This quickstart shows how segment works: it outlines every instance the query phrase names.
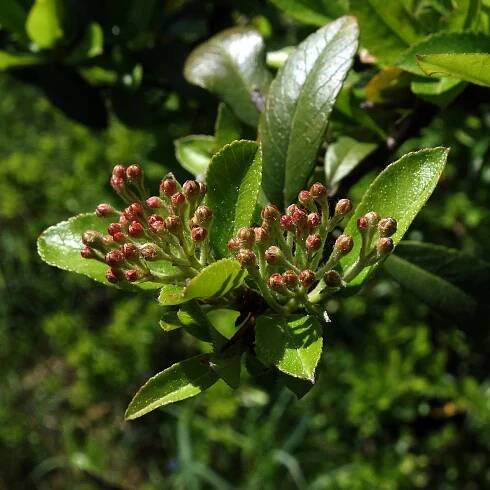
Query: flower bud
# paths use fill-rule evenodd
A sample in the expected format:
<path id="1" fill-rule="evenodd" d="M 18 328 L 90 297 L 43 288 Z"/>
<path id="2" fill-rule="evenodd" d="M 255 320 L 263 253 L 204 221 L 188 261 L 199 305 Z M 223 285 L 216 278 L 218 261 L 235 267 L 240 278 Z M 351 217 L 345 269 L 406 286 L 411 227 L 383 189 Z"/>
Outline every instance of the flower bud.
<path id="1" fill-rule="evenodd" d="M 182 225 L 182 223 L 181 219 L 177 216 L 168 216 L 165 220 L 165 226 L 168 231 L 172 233 L 175 233 L 179 231 Z"/>
<path id="2" fill-rule="evenodd" d="M 304 229 L 307 225 L 308 218 L 307 217 L 307 213 L 300 209 L 296 209 L 291 216 L 291 219 L 293 223 L 296 227 L 300 229 Z"/>
<path id="3" fill-rule="evenodd" d="M 82 243 L 87 246 L 93 247 L 97 249 L 104 245 L 103 235 L 100 233 L 96 231 L 89 230 L 85 232 L 84 232 L 82 236 Z"/>
<path id="4" fill-rule="evenodd" d="M 333 270 L 331 270 L 324 273 L 324 280 L 327 287 L 330 288 L 337 288 L 342 286 L 342 279 L 340 275 L 337 271 Z"/>
<path id="5" fill-rule="evenodd" d="M 250 248 L 254 245 L 255 239 L 255 234 L 253 228 L 247 227 L 243 227 L 238 231 L 237 236 L 238 239 L 241 247 L 244 248 Z"/>
<path id="6" fill-rule="evenodd" d="M 140 222 L 136 221 L 131 221 L 133 222 L 129 225 L 128 232 L 129 236 L 137 237 L 144 233 L 143 232 L 143 227 Z"/>
<path id="7" fill-rule="evenodd" d="M 334 246 L 335 249 L 342 254 L 346 254 L 350 252 L 352 250 L 354 242 L 351 236 L 342 234 L 337 239 Z"/>
<path id="8" fill-rule="evenodd" d="M 207 193 L 207 185 L 203 182 L 198 182 L 199 189 L 199 193 L 203 196 Z"/>
<path id="9" fill-rule="evenodd" d="M 106 275 L 105 275 L 108 282 L 115 284 L 116 283 L 119 281 L 119 275 L 118 271 L 112 268 L 111 268 L 106 271 Z"/>
<path id="10" fill-rule="evenodd" d="M 352 209 L 352 204 L 350 200 L 348 199 L 340 199 L 337 203 L 335 207 L 335 214 L 338 215 L 344 216 L 348 214 Z"/>
<path id="11" fill-rule="evenodd" d="M 377 251 L 379 256 L 383 256 L 389 254 L 394 248 L 394 244 L 392 239 L 387 237 L 383 237 L 378 240 L 377 245 Z"/>
<path id="12" fill-rule="evenodd" d="M 186 200 L 184 194 L 180 192 L 175 192 L 171 197 L 171 202 L 174 207 L 177 208 L 185 204 Z"/>
<path id="13" fill-rule="evenodd" d="M 188 180 L 183 184 L 182 188 L 182 192 L 187 199 L 193 199 L 198 193 L 199 195 L 199 185 L 196 181 L 192 180 Z"/>
<path id="14" fill-rule="evenodd" d="M 236 254 L 236 258 L 241 265 L 245 267 L 255 266 L 256 262 L 256 257 L 254 252 L 248 249 L 242 249 Z"/>
<path id="15" fill-rule="evenodd" d="M 155 196 L 150 196 L 146 201 L 147 206 L 153 209 L 160 208 L 162 208 L 164 204 L 162 200 L 159 197 Z"/>
<path id="16" fill-rule="evenodd" d="M 140 166 L 138 165 L 130 165 L 126 170 L 126 175 L 129 180 L 135 182 L 139 181 L 142 177 L 143 176 L 143 172 Z"/>
<path id="17" fill-rule="evenodd" d="M 278 273 L 274 273 L 269 277 L 268 284 L 269 288 L 275 291 L 279 291 L 281 290 L 285 287 L 285 283 L 284 279 L 282 275 Z"/>
<path id="18" fill-rule="evenodd" d="M 288 289 L 295 289 L 298 283 L 298 277 L 296 273 L 292 270 L 286 270 L 282 275 L 285 284 Z"/>
<path id="19" fill-rule="evenodd" d="M 126 176 L 126 168 L 124 165 L 118 164 L 114 166 L 112 172 L 112 176 L 122 178 L 120 179 L 124 179 Z"/>
<path id="20" fill-rule="evenodd" d="M 206 229 L 202 227 L 198 226 L 191 229 L 191 237 L 194 242 L 202 242 L 207 236 L 207 229 Z"/>
<path id="21" fill-rule="evenodd" d="M 269 239 L 269 233 L 264 228 L 260 227 L 255 227 L 254 230 L 255 238 L 255 242 L 259 245 L 264 245 L 268 243 Z"/>
<path id="22" fill-rule="evenodd" d="M 374 228 L 378 223 L 380 221 L 380 217 L 379 214 L 373 211 L 372 211 L 370 212 L 369 212 L 364 216 L 366 219 L 370 228 Z"/>
<path id="23" fill-rule="evenodd" d="M 292 204 L 286 208 L 286 215 L 288 216 L 292 216 L 296 211 L 300 211 L 302 209 L 296 204 Z"/>
<path id="24" fill-rule="evenodd" d="M 165 221 L 162 219 L 161 221 L 157 220 L 154 221 L 149 225 L 151 230 L 155 233 L 157 234 L 161 234 L 165 232 L 166 228 Z"/>
<path id="25" fill-rule="evenodd" d="M 113 217 L 118 215 L 116 214 L 118 214 L 110 204 L 104 203 L 100 203 L 96 208 L 96 215 L 99 217 Z"/>
<path id="26" fill-rule="evenodd" d="M 108 226 L 107 230 L 108 234 L 114 237 L 114 236 L 116 233 L 120 233 L 122 232 L 122 228 L 120 224 L 118 223 L 110 223 Z"/>
<path id="27" fill-rule="evenodd" d="M 160 190 L 161 194 L 164 194 L 170 197 L 177 191 L 177 184 L 176 180 L 172 177 L 168 177 L 162 181 L 160 185 Z"/>
<path id="28" fill-rule="evenodd" d="M 361 216 L 357 221 L 357 226 L 358 230 L 362 233 L 366 231 L 368 229 L 369 225 L 368 220 L 365 218 L 367 217 Z"/>
<path id="29" fill-rule="evenodd" d="M 110 184 L 113 189 L 117 191 L 119 191 L 123 189 L 125 185 L 124 179 L 120 177 L 113 175 L 110 179 Z"/>
<path id="30" fill-rule="evenodd" d="M 154 260 L 160 258 L 161 252 L 159 248 L 156 244 L 152 243 L 146 243 L 139 247 L 139 251 L 144 258 L 144 259 L 149 261 Z"/>
<path id="31" fill-rule="evenodd" d="M 316 183 L 315 183 L 311 186 L 309 191 L 312 197 L 316 200 L 325 198 L 327 194 L 327 188 L 322 184 L 318 182 Z"/>
<path id="32" fill-rule="evenodd" d="M 309 236 L 306 239 L 306 248 L 309 253 L 316 251 L 321 247 L 322 241 L 321 236 L 318 234 L 307 235 Z"/>
<path id="33" fill-rule="evenodd" d="M 105 256 L 105 261 L 108 265 L 113 266 L 113 267 L 118 265 L 125 261 L 125 257 L 122 251 L 120 250 L 110 250 Z"/>
<path id="34" fill-rule="evenodd" d="M 312 196 L 308 190 L 303 190 L 299 192 L 298 198 L 299 202 L 305 206 L 308 206 L 312 204 L 313 202 Z"/>
<path id="35" fill-rule="evenodd" d="M 280 219 L 280 225 L 283 230 L 288 231 L 294 231 L 294 225 L 291 216 L 287 215 L 283 215 Z"/>
<path id="36" fill-rule="evenodd" d="M 280 213 L 278 209 L 275 205 L 269 203 L 262 209 L 261 214 L 262 219 L 269 222 L 275 221 L 279 220 L 280 216 Z"/>
<path id="37" fill-rule="evenodd" d="M 138 202 L 134 202 L 123 211 L 123 215 L 129 220 L 134 220 L 138 218 L 139 216 L 143 215 L 143 208 L 142 204 Z"/>
<path id="38" fill-rule="evenodd" d="M 396 231 L 397 229 L 397 224 L 396 220 L 390 217 L 388 217 L 380 220 L 378 224 L 378 230 L 380 237 L 389 237 L 393 235 Z"/>
<path id="39" fill-rule="evenodd" d="M 130 282 L 134 282 L 138 280 L 140 278 L 140 274 L 138 270 L 134 269 L 130 269 L 125 272 L 125 276 L 126 280 Z"/>
<path id="40" fill-rule="evenodd" d="M 228 241 L 227 246 L 228 250 L 233 251 L 238 250 L 239 246 L 240 246 L 239 241 L 235 236 L 234 238 L 232 238 Z"/>
<path id="41" fill-rule="evenodd" d="M 282 252 L 279 247 L 275 246 L 270 246 L 270 247 L 266 249 L 264 255 L 267 262 L 267 263 L 272 264 L 276 264 L 282 260 L 283 256 Z"/>
<path id="42" fill-rule="evenodd" d="M 194 214 L 195 219 L 197 224 L 200 225 L 204 225 L 209 224 L 212 219 L 213 215 L 212 211 L 209 207 L 205 205 L 200 205 L 196 210 Z"/>
<path id="43" fill-rule="evenodd" d="M 315 280 L 315 273 L 312 271 L 307 269 L 300 272 L 299 277 L 299 282 L 306 288 L 307 288 L 313 284 Z"/>
<path id="44" fill-rule="evenodd" d="M 122 243 L 126 241 L 126 235 L 122 232 L 116 232 L 112 237 L 115 242 Z"/>
<path id="45" fill-rule="evenodd" d="M 126 259 L 131 259 L 136 257 L 140 254 L 139 253 L 137 246 L 132 243 L 125 243 L 122 247 L 122 251 Z"/>
<path id="46" fill-rule="evenodd" d="M 310 230 L 312 230 L 320 225 L 321 221 L 320 215 L 318 213 L 314 212 L 307 215 L 307 223 Z"/>
<path id="47" fill-rule="evenodd" d="M 96 257 L 95 251 L 90 247 L 89 246 L 85 246 L 81 249 L 80 253 L 81 257 L 87 259 L 92 259 Z"/>

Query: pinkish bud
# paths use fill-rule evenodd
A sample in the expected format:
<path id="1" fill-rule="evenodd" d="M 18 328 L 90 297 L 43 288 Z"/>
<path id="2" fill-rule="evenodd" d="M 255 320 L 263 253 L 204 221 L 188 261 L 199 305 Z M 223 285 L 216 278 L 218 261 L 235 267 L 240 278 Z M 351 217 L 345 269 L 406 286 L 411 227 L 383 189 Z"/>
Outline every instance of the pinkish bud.
<path id="1" fill-rule="evenodd" d="M 149 261 L 158 259 L 160 256 L 160 250 L 158 246 L 156 244 L 152 243 L 144 243 L 139 249 L 139 251 L 144 258 Z"/>
<path id="2" fill-rule="evenodd" d="M 212 210 L 207 206 L 205 205 L 200 205 L 196 210 L 194 214 L 195 219 L 197 224 L 200 225 L 206 225 L 212 220 L 213 214 Z"/>
<path id="3" fill-rule="evenodd" d="M 191 229 L 191 237 L 194 242 L 202 242 L 207 236 L 207 229 L 206 229 L 202 227 L 198 226 Z"/>
<path id="4" fill-rule="evenodd" d="M 114 177 L 118 177 L 124 179 L 126 176 L 126 168 L 124 165 L 118 164 L 113 167 L 112 174 Z"/>
<path id="5" fill-rule="evenodd" d="M 184 194 L 180 192 L 175 192 L 171 197 L 171 201 L 172 205 L 176 208 L 181 206 L 185 204 L 186 200 Z"/>
<path id="6" fill-rule="evenodd" d="M 176 180 L 172 177 L 168 177 L 162 181 L 160 185 L 160 190 L 161 194 L 165 194 L 169 197 L 176 193 L 177 188 L 177 184 Z"/>
<path id="7" fill-rule="evenodd" d="M 248 249 L 241 249 L 236 255 L 237 260 L 242 266 L 247 267 L 254 266 L 256 263 L 256 257 L 254 252 Z"/>
<path id="8" fill-rule="evenodd" d="M 394 247 L 394 244 L 392 239 L 387 237 L 383 237 L 378 240 L 377 245 L 377 251 L 380 256 L 383 256 L 388 254 L 393 251 Z"/>
<path id="9" fill-rule="evenodd" d="M 159 197 L 155 196 L 150 196 L 146 201 L 147 206 L 153 209 L 160 208 L 162 208 L 164 204 L 163 203 L 163 202 Z"/>
<path id="10" fill-rule="evenodd" d="M 378 224 L 378 230 L 380 237 L 389 237 L 393 235 L 396 231 L 397 229 L 397 224 L 396 220 L 390 217 L 388 217 L 380 220 Z"/>
<path id="11" fill-rule="evenodd" d="M 91 248 L 88 246 L 84 246 L 80 252 L 81 257 L 87 259 L 92 259 L 96 257 L 95 251 Z"/>
<path id="12" fill-rule="evenodd" d="M 352 204 L 350 200 L 348 199 L 340 199 L 337 203 L 335 207 L 335 214 L 343 216 L 349 213 L 352 209 Z"/>
<path id="13" fill-rule="evenodd" d="M 299 280 L 302 285 L 306 288 L 307 288 L 313 284 L 315 280 L 315 273 L 312 271 L 307 269 L 300 272 L 299 276 Z"/>
<path id="14" fill-rule="evenodd" d="M 105 256 L 105 261 L 108 265 L 112 266 L 116 266 L 120 264 L 125 261 L 125 257 L 122 251 L 120 250 L 110 250 Z"/>
<path id="15" fill-rule="evenodd" d="M 107 281 L 114 284 L 118 282 L 119 280 L 119 276 L 118 271 L 112 268 L 111 268 L 106 271 L 106 277 Z"/>
<path id="16" fill-rule="evenodd" d="M 138 165 L 131 165 L 127 168 L 126 173 L 126 175 L 129 180 L 134 181 L 138 181 L 142 178 L 143 172 L 140 166 Z"/>
<path id="17" fill-rule="evenodd" d="M 293 223 L 297 228 L 302 229 L 306 227 L 307 226 L 307 222 L 308 220 L 306 212 L 300 209 L 296 209 L 291 216 L 291 219 Z"/>
<path id="18" fill-rule="evenodd" d="M 346 254 L 350 252 L 352 250 L 353 246 L 353 240 L 351 236 L 342 234 L 338 237 L 335 243 L 334 248 L 339 252 L 342 254 Z"/>
<path id="19" fill-rule="evenodd" d="M 283 215 L 280 219 L 280 225 L 283 230 L 289 231 L 293 231 L 294 229 L 294 225 L 291 216 L 287 215 Z"/>
<path id="20" fill-rule="evenodd" d="M 108 226 L 107 231 L 109 235 L 113 236 L 117 233 L 121 233 L 122 231 L 121 225 L 118 223 L 110 223 Z"/>
<path id="21" fill-rule="evenodd" d="M 165 226 L 168 231 L 172 233 L 175 233 L 179 231 L 182 225 L 182 223 L 181 219 L 177 216 L 168 216 L 165 220 Z"/>
<path id="22" fill-rule="evenodd" d="M 296 273 L 292 270 L 286 270 L 282 275 L 285 284 L 288 289 L 292 289 L 296 288 L 298 281 L 298 277 Z"/>
<path id="23" fill-rule="evenodd" d="M 315 183 L 311 186 L 309 191 L 312 197 L 316 200 L 325 198 L 327 194 L 327 188 L 322 184 L 318 182 L 316 183 Z"/>
<path id="24" fill-rule="evenodd" d="M 278 273 L 274 273 L 269 277 L 268 284 L 269 288 L 275 291 L 280 291 L 285 287 L 285 283 L 284 279 L 282 275 Z"/>
<path id="25" fill-rule="evenodd" d="M 132 269 L 125 271 L 125 276 L 126 280 L 130 282 L 134 282 L 136 281 L 140 278 L 140 274 L 138 270 Z"/>
<path id="26" fill-rule="evenodd" d="M 136 221 L 133 221 L 129 226 L 128 231 L 129 235 L 135 237 L 136 237 L 140 236 L 143 232 L 144 231 L 143 227 L 140 222 Z"/>
<path id="27" fill-rule="evenodd" d="M 321 219 L 319 214 L 315 212 L 308 214 L 307 221 L 308 226 L 311 230 L 319 226 L 321 222 Z"/>
<path id="28" fill-rule="evenodd" d="M 126 259 L 131 259 L 139 255 L 139 252 L 137 246 L 132 243 L 125 243 L 122 248 L 122 251 Z"/>
<path id="29" fill-rule="evenodd" d="M 358 230 L 362 233 L 366 231 L 368 229 L 369 225 L 368 220 L 363 216 L 364 217 L 360 217 L 357 221 L 357 226 Z"/>
<path id="30" fill-rule="evenodd" d="M 196 181 L 192 180 L 188 180 L 183 184 L 182 188 L 182 192 L 186 198 L 191 199 L 193 199 L 198 193 L 199 195 L 199 185 Z"/>
<path id="31" fill-rule="evenodd" d="M 269 233 L 264 228 L 260 227 L 255 227 L 254 230 L 255 238 L 255 242 L 259 245 L 265 245 L 269 240 Z"/>
<path id="32" fill-rule="evenodd" d="M 124 214 L 125 213 L 121 213 L 121 215 L 119 217 L 119 224 L 124 227 L 130 226 L 129 225 L 130 221 L 128 220 Z"/>
<path id="33" fill-rule="evenodd" d="M 121 243 L 125 241 L 126 241 L 126 237 L 124 233 L 122 232 L 116 232 L 112 237 L 115 242 Z"/>
<path id="34" fill-rule="evenodd" d="M 297 211 L 301 211 L 301 208 L 296 204 L 292 204 L 286 208 L 286 214 L 287 216 L 291 216 Z"/>
<path id="35" fill-rule="evenodd" d="M 271 264 L 275 264 L 279 262 L 283 257 L 282 251 L 281 251 L 279 247 L 275 246 L 269 246 L 271 247 L 267 248 L 264 254 L 267 263 Z"/>
<path id="36" fill-rule="evenodd" d="M 154 221 L 153 223 L 149 225 L 151 230 L 155 233 L 157 234 L 161 234 L 165 232 L 166 228 L 165 222 L 163 221 Z"/>
<path id="37" fill-rule="evenodd" d="M 270 222 L 279 220 L 280 216 L 280 213 L 276 205 L 271 204 L 267 204 L 262 210 L 261 212 L 261 216 L 263 220 Z"/>
<path id="38" fill-rule="evenodd" d="M 125 185 L 124 179 L 120 177 L 113 175 L 110 180 L 110 184 L 113 189 L 117 191 L 123 189 Z"/>
<path id="39" fill-rule="evenodd" d="M 235 237 L 236 238 L 232 238 L 228 241 L 227 246 L 228 250 L 233 251 L 238 250 L 240 244 L 239 243 L 238 239 Z"/>
<path id="40" fill-rule="evenodd" d="M 379 214 L 373 211 L 369 212 L 364 216 L 368 223 L 368 225 L 370 228 L 374 228 L 378 223 L 380 221 L 380 217 Z"/>
<path id="41" fill-rule="evenodd" d="M 327 271 L 324 275 L 324 279 L 325 283 L 328 288 L 337 288 L 342 286 L 342 281 L 341 277 L 338 272 L 334 270 L 329 270 L 331 271 Z"/>
<path id="42" fill-rule="evenodd" d="M 254 245 L 255 239 L 255 234 L 253 228 L 247 227 L 243 227 L 238 231 L 237 236 L 238 239 L 241 247 L 246 248 L 250 248 Z"/>
<path id="43" fill-rule="evenodd" d="M 106 203 L 102 203 L 97 206 L 95 211 L 97 216 L 100 217 L 110 217 L 117 216 L 118 213 L 117 213 L 111 205 Z"/>
<path id="44" fill-rule="evenodd" d="M 311 205 L 312 203 L 312 197 L 309 191 L 307 190 L 303 190 L 299 192 L 298 199 L 300 203 L 306 206 Z"/>
<path id="45" fill-rule="evenodd" d="M 162 216 L 155 214 L 151 215 L 150 215 L 147 220 L 148 224 L 151 225 L 156 222 L 164 222 L 164 218 Z"/>
<path id="46" fill-rule="evenodd" d="M 322 241 L 321 236 L 318 234 L 307 235 L 309 236 L 306 239 L 306 248 L 309 253 L 316 251 L 321 247 Z"/>

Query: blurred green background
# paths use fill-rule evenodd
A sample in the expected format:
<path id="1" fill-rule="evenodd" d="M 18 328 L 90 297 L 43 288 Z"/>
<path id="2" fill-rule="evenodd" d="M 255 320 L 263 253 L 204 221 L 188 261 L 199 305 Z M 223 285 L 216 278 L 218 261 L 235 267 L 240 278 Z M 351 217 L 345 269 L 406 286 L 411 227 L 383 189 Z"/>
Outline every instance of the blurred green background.
<path id="1" fill-rule="evenodd" d="M 222 381 L 202 396 L 153 413 L 133 423 L 124 422 L 124 410 L 134 391 L 148 376 L 201 347 L 179 331 L 166 334 L 158 327 L 159 309 L 152 293 L 135 295 L 109 289 L 83 278 L 48 267 L 36 254 L 36 238 L 43 229 L 74 214 L 93 209 L 96 203 L 114 200 L 107 181 L 112 166 L 118 162 L 141 162 L 153 186 L 168 169 L 185 176 L 175 160 L 172 140 L 190 133 L 212 133 L 217 100 L 183 81 L 181 73 L 186 54 L 199 42 L 233 24 L 254 24 L 272 48 L 294 44 L 311 30 L 281 15 L 271 4 L 257 1 L 229 1 L 67 2 L 78 25 L 66 42 L 70 47 L 93 20 L 103 27 L 105 43 L 102 56 L 75 66 L 65 62 L 66 47 L 60 46 L 45 65 L 0 74 L 0 489 L 278 489 L 406 489 L 477 490 L 490 487 L 490 338 L 488 332 L 488 291 L 478 283 L 464 286 L 480 300 L 477 318 L 458 322 L 437 314 L 381 274 L 360 295 L 330 303 L 333 322 L 326 333 L 327 351 L 316 387 L 302 400 L 265 380 L 259 385 L 245 385 L 232 392 Z M 451 145 L 450 160 L 442 182 L 407 236 L 453 247 L 487 259 L 490 253 L 490 96 L 470 92 L 445 109 L 433 109 L 421 128 L 407 138 L 388 160 L 417 147 Z M 21 50 L 25 38 L 1 22 L 0 45 Z M 375 163 L 350 191 L 353 196 L 377 171 Z M 31 0 L 19 2 L 28 10 Z"/>

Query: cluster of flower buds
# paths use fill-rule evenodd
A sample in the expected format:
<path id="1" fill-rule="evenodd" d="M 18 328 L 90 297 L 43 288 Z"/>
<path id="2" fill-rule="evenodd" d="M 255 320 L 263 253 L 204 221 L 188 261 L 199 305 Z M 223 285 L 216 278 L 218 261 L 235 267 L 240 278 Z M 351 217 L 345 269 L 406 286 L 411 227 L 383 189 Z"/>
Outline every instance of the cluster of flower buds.
<path id="1" fill-rule="evenodd" d="M 95 231 L 86 231 L 82 237 L 84 247 L 81 251 L 82 257 L 101 261 L 108 265 L 106 277 L 109 282 L 129 281 L 177 282 L 193 276 L 209 262 L 208 231 L 214 214 L 203 202 L 206 192 L 205 183 L 189 180 L 181 186 L 170 173 L 160 184 L 159 195 L 149 196 L 145 188 L 142 168 L 138 165 L 116 165 L 112 173 L 110 184 L 127 206 L 120 211 L 105 203 L 97 205 L 96 216 L 115 219 L 107 228 L 107 236 Z M 170 275 L 163 275 L 149 265 L 149 261 L 166 260 L 176 267 L 177 273 Z"/>
<path id="2" fill-rule="evenodd" d="M 371 212 L 359 220 L 358 224 L 362 239 L 361 251 L 358 259 L 350 270 L 340 271 L 339 260 L 353 249 L 354 243 L 352 236 L 342 234 L 337 237 L 330 253 L 326 254 L 328 236 L 352 210 L 351 200 L 341 198 L 330 212 L 326 186 L 320 183 L 315 183 L 307 190 L 300 191 L 297 204 L 290 205 L 283 216 L 275 205 L 269 204 L 262 209 L 261 215 L 262 221 L 260 227 L 250 228 L 242 228 L 228 243 L 228 248 L 235 253 L 236 259 L 247 269 L 266 299 L 274 309 L 281 311 L 291 311 L 300 306 L 314 308 L 314 304 L 319 302 L 354 278 L 363 268 L 379 260 L 393 249 L 393 243 L 390 237 L 396 230 L 396 221 L 391 218 L 380 219 L 376 212 Z M 378 238 L 374 247 L 372 243 L 376 234 Z"/>

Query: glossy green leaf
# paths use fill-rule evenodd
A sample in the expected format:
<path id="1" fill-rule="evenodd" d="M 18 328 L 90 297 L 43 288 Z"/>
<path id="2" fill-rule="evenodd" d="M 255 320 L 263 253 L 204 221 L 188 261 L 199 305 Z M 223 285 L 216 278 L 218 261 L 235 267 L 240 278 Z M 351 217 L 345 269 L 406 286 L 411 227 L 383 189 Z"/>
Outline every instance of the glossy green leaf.
<path id="1" fill-rule="evenodd" d="M 136 394 L 130 403 L 126 411 L 125 416 L 126 420 L 130 420 L 138 418 L 159 407 L 195 396 L 213 385 L 219 378 L 209 366 L 209 355 L 200 355 L 175 364 L 164 370 L 148 380 L 140 389 Z"/>
<path id="2" fill-rule="evenodd" d="M 38 252 L 41 258 L 50 265 L 69 271 L 85 275 L 106 285 L 115 286 L 106 280 L 105 275 L 108 267 L 99 261 L 83 259 L 79 254 L 83 246 L 81 239 L 82 234 L 89 229 L 106 234 L 107 226 L 113 220 L 99 217 L 92 213 L 78 215 L 50 227 L 41 234 L 37 241 Z M 152 263 L 152 268 L 158 272 L 170 274 L 176 270 L 169 264 L 162 261 Z M 161 284 L 149 282 L 138 285 L 128 285 L 127 288 L 155 289 L 161 287 Z"/>
<path id="3" fill-rule="evenodd" d="M 206 174 L 213 152 L 215 145 L 215 141 L 212 136 L 202 135 L 192 135 L 180 138 L 174 141 L 176 158 L 183 167 L 195 176 L 202 176 Z"/>
<path id="4" fill-rule="evenodd" d="M 323 342 L 321 326 L 315 318 L 310 316 L 289 319 L 277 316 L 268 316 L 264 315 L 257 318 L 256 327 L 256 353 L 259 360 L 267 365 L 274 365 L 281 371 L 294 377 L 308 380 L 313 383 L 315 370 L 321 355 Z"/>
<path id="5" fill-rule="evenodd" d="M 373 143 L 361 142 L 349 137 L 340 137 L 338 140 L 328 146 L 325 157 L 325 176 L 328 187 L 334 187 L 353 170 L 370 154 L 376 149 L 377 145 Z"/>
<path id="6" fill-rule="evenodd" d="M 260 188 L 262 164 L 260 149 L 256 143 L 251 141 L 237 141 L 225 146 L 219 153 L 214 155 L 208 169 L 207 180 L 208 189 L 207 202 L 214 212 L 214 218 L 210 233 L 210 240 L 218 256 L 228 256 L 227 242 L 240 228 L 251 224 L 255 206 Z"/>
<path id="7" fill-rule="evenodd" d="M 257 90 L 263 97 L 266 93 L 271 77 L 265 65 L 265 47 L 262 37 L 257 31 L 247 28 L 233 28 L 221 32 L 196 48 L 187 59 L 184 69 L 184 75 L 189 82 L 202 87 L 214 93 L 230 106 L 238 117 L 246 123 L 253 126 L 257 124 L 259 114 L 256 106 L 253 101 L 254 94 Z"/>
<path id="8" fill-rule="evenodd" d="M 38 64 L 43 62 L 43 58 L 37 55 L 24 53 L 18 53 L 14 54 L 6 51 L 0 50 L 0 71 L 15 68 L 23 67 Z"/>
<path id="9" fill-rule="evenodd" d="M 338 0 L 334 1 L 330 0 L 271 0 L 275 5 L 285 13 L 295 19 L 303 23 L 319 26 L 322 26 L 332 19 L 338 17 L 347 13 L 348 7 L 348 0 Z"/>
<path id="10" fill-rule="evenodd" d="M 442 78 L 433 79 L 420 77 L 412 81 L 410 86 L 413 93 L 420 97 L 422 99 L 444 108 L 448 105 L 463 91 L 467 84 L 456 79 Z"/>
<path id="11" fill-rule="evenodd" d="M 259 129 L 263 153 L 263 187 L 269 199 L 280 205 L 287 205 L 295 198 L 298 192 L 305 184 L 315 165 L 319 150 L 323 142 L 330 114 L 340 89 L 350 67 L 357 48 L 358 27 L 354 17 L 343 17 L 314 32 L 293 51 L 271 85 L 264 112 L 261 119 Z"/>
<path id="12" fill-rule="evenodd" d="M 236 328 L 235 323 L 239 316 L 240 316 L 240 312 L 235 310 L 223 308 L 216 308 L 205 313 L 207 317 L 216 330 L 222 334 L 226 339 L 230 339 L 236 332 Z"/>
<path id="13" fill-rule="evenodd" d="M 433 309 L 447 316 L 454 316 L 462 318 L 473 313 L 475 306 L 475 301 L 462 290 L 441 277 L 422 268 L 409 261 L 402 258 L 396 255 L 392 255 L 386 261 L 383 268 L 402 286 L 428 305 Z"/>
<path id="14" fill-rule="evenodd" d="M 65 59 L 66 63 L 77 64 L 102 54 L 103 50 L 103 41 L 104 43 L 102 27 L 96 23 L 90 23 L 87 27 L 85 32 L 80 40 L 71 52 Z"/>
<path id="15" fill-rule="evenodd" d="M 173 284 L 165 284 L 160 290 L 158 301 L 165 306 L 169 306 L 178 305 L 184 303 L 189 300 L 185 296 L 185 287 L 181 285 Z"/>
<path id="16" fill-rule="evenodd" d="M 166 332 L 170 332 L 182 328 L 183 326 L 177 315 L 177 311 L 171 309 L 167 310 L 163 313 L 162 318 L 159 322 L 160 327 Z"/>
<path id="17" fill-rule="evenodd" d="M 417 43 L 413 45 L 403 53 L 397 62 L 397 65 L 404 70 L 422 76 L 424 72 L 417 63 L 417 56 L 446 53 L 481 53 L 490 52 L 490 38 L 481 34 L 465 33 L 438 33 L 429 36 Z"/>
<path id="18" fill-rule="evenodd" d="M 444 54 L 422 55 L 417 56 L 417 61 L 423 72 L 429 76 L 447 76 L 484 86 L 490 86 L 490 53 L 462 53 L 454 54 Z"/>
<path id="19" fill-rule="evenodd" d="M 233 141 L 241 139 L 242 133 L 243 132 L 242 125 L 238 119 L 225 103 L 220 103 L 218 109 L 218 113 L 215 125 L 215 129 L 214 146 L 213 151 L 216 152 L 222 149 L 226 145 L 233 142 Z"/>
<path id="20" fill-rule="evenodd" d="M 41 48 L 46 49 L 52 48 L 64 35 L 63 28 L 63 4 L 61 0 L 35 0 L 34 4 L 29 12 L 26 22 L 26 30 L 29 38 Z"/>
<path id="21" fill-rule="evenodd" d="M 357 227 L 357 219 L 370 211 L 375 211 L 383 217 L 391 217 L 397 220 L 398 224 L 397 232 L 392 237 L 395 245 L 400 241 L 415 217 L 432 193 L 444 168 L 447 159 L 448 149 L 440 147 L 437 148 L 425 149 L 404 155 L 402 158 L 386 167 L 371 184 L 345 227 L 344 233 L 351 235 L 354 239 L 354 249 L 342 259 L 341 263 L 344 269 L 352 265 L 358 256 L 360 248 L 361 240 Z M 373 265 L 364 269 L 350 284 L 355 285 L 361 284 L 377 265 Z"/>
<path id="22" fill-rule="evenodd" d="M 25 25 L 26 13 L 20 2 L 17 0 L 2 0 L 0 3 L 0 24 L 2 28 L 13 33 L 23 34 Z"/>

